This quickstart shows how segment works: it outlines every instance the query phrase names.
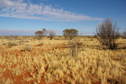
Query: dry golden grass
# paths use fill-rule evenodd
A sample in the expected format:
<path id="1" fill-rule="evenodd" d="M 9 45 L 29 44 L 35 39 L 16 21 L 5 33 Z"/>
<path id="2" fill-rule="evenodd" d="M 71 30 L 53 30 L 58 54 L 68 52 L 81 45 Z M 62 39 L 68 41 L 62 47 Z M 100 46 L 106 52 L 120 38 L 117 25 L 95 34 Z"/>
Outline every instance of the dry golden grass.
<path id="1" fill-rule="evenodd" d="M 81 37 L 76 39 L 83 43 L 82 47 L 79 52 L 78 56 L 72 57 L 69 53 L 69 48 L 65 48 L 64 46 L 68 45 L 68 40 L 46 40 L 48 39 L 40 40 L 36 40 L 31 37 L 30 37 L 26 39 L 21 38 L 12 40 L 6 39 L 0 39 L 0 84 L 45 84 L 43 81 L 45 80 L 46 83 L 59 82 L 62 84 L 126 84 L 126 80 L 125 82 L 126 76 L 126 49 L 119 49 L 111 51 L 112 50 L 103 50 L 99 47 L 99 43 L 96 38 Z M 116 42 L 120 43 L 120 47 L 125 46 L 126 40 L 124 39 L 120 39 Z M 10 46 L 11 43 L 15 43 L 16 45 L 11 44 L 13 45 Z"/>

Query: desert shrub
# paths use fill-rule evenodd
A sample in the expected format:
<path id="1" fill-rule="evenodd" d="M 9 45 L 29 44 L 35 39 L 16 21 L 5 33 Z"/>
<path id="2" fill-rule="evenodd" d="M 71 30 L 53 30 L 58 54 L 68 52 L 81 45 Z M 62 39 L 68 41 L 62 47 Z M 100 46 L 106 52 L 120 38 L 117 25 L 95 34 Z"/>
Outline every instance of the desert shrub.
<path id="1" fill-rule="evenodd" d="M 64 37 L 67 39 L 71 40 L 78 35 L 78 30 L 74 29 L 65 29 L 63 32 Z"/>
<path id="2" fill-rule="evenodd" d="M 49 32 L 49 36 L 47 36 L 51 39 L 49 40 L 52 40 L 56 33 L 53 31 L 49 31 L 48 34 Z"/>
<path id="3" fill-rule="evenodd" d="M 119 34 L 118 30 L 115 25 L 114 26 L 110 19 L 106 19 L 103 23 L 98 26 L 97 31 L 97 37 L 100 43 L 102 44 L 103 48 L 112 49 L 116 49 L 117 47 L 116 39 L 118 38 Z"/>
<path id="4" fill-rule="evenodd" d="M 22 48 L 21 51 L 31 51 L 32 50 L 32 46 L 28 45 L 27 44 L 24 48 L 23 46 L 23 50 Z"/>
<path id="5" fill-rule="evenodd" d="M 14 46 L 17 46 L 19 44 L 12 42 L 8 42 L 8 43 L 4 45 L 6 45 L 10 48 Z"/>
<path id="6" fill-rule="evenodd" d="M 122 35 L 125 39 L 126 37 L 126 32 L 123 32 L 123 35 Z"/>
<path id="7" fill-rule="evenodd" d="M 40 43 L 35 46 L 43 46 L 45 44 L 42 43 Z"/>

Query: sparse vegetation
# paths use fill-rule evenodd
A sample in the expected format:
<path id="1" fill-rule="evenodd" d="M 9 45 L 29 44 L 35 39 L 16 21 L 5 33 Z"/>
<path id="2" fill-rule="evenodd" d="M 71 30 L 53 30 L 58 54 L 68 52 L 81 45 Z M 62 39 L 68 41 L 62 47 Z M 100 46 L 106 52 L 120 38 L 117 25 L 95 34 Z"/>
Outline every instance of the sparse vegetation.
<path id="1" fill-rule="evenodd" d="M 29 53 L 32 49 L 32 46 L 28 45 L 27 44 L 24 48 L 23 46 L 23 50 L 22 48 L 21 51 L 29 51 Z"/>
<path id="2" fill-rule="evenodd" d="M 49 36 L 50 40 L 52 40 L 56 33 L 53 31 L 49 31 L 48 34 L 49 32 Z"/>
<path id="3" fill-rule="evenodd" d="M 112 49 L 116 49 L 117 47 L 116 39 L 119 37 L 119 33 L 118 30 L 115 25 L 113 25 L 112 21 L 110 19 L 106 19 L 103 23 L 98 26 L 97 33 L 97 37 L 103 47 L 103 48 Z"/>
<path id="4" fill-rule="evenodd" d="M 123 37 L 126 38 L 126 32 L 123 32 Z"/>
<path id="5" fill-rule="evenodd" d="M 1 48 L 0 53 L 0 82 L 1 84 L 5 84 L 7 82 L 2 80 L 7 80 L 9 84 L 17 84 L 21 82 L 21 84 L 45 84 L 44 79 L 47 84 L 52 83 L 57 81 L 61 84 L 117 84 L 126 84 L 126 66 L 126 54 L 125 49 L 115 50 L 116 51 L 106 50 L 100 50 L 96 48 L 92 48 L 98 45 L 100 46 L 100 45 L 96 38 L 92 37 L 93 38 L 85 37 L 77 37 L 76 39 L 77 41 L 71 41 L 77 43 L 72 43 L 72 45 L 76 46 L 81 47 L 80 51 L 78 47 L 78 51 L 77 54 L 75 48 L 71 48 L 73 49 L 73 56 L 70 55 L 70 47 L 68 46 L 70 41 L 68 40 L 50 40 L 46 39 L 42 40 L 33 39 L 32 41 L 25 41 L 23 37 L 22 36 L 22 40 L 24 40 L 22 45 L 18 45 L 13 48 L 7 48 L 6 45 L 1 45 L 0 48 Z M 5 38 L 6 39 L 0 39 L 1 44 L 11 42 L 11 41 Z M 121 42 L 125 43 L 126 39 L 121 38 L 116 42 L 120 43 Z M 15 40 L 16 44 L 17 43 L 21 41 Z M 25 49 L 22 52 L 21 49 Z M 78 39 L 79 39 L 79 43 L 78 44 Z M 30 39 L 33 37 L 29 37 Z M 88 47 L 91 46 L 93 47 Z"/>
<path id="6" fill-rule="evenodd" d="M 5 44 L 6 45 L 10 48 L 14 46 L 15 46 L 19 45 L 14 42 L 7 42 L 9 43 Z"/>
<path id="7" fill-rule="evenodd" d="M 126 0 L 0 0 L 0 84 L 126 84 Z"/>

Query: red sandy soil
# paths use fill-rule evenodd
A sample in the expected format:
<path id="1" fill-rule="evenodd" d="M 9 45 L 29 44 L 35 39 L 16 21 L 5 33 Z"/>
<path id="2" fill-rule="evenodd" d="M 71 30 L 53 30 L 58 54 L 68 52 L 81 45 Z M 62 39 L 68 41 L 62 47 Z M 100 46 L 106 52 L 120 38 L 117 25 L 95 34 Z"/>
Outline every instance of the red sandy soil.
<path id="1" fill-rule="evenodd" d="M 9 78 L 12 82 L 13 80 L 13 84 L 34 84 L 37 80 L 36 79 L 28 80 L 28 81 L 24 79 L 32 77 L 31 73 L 28 71 L 22 71 L 22 73 L 18 75 L 14 75 L 11 70 L 7 69 L 7 67 L 3 65 L 0 65 L 0 68 L 4 69 L 5 67 L 6 69 L 4 72 L 0 73 L 0 80 L 1 82 L 4 78 L 5 80 L 4 81 L 8 80 Z M 39 84 L 47 84 L 43 78 L 42 77 Z M 60 82 L 53 82 L 51 83 L 47 83 L 50 84 L 63 84 Z M 91 84 L 99 84 L 101 83 L 97 81 L 96 83 L 96 81 Z M 9 67 L 14 68 L 18 65 L 13 65 Z M 4 83 L 3 82 L 3 84 L 4 84 Z"/>
<path id="2" fill-rule="evenodd" d="M 31 77 L 33 76 L 29 73 L 31 72 L 25 71 L 24 71 L 19 75 L 14 75 L 11 70 L 7 69 L 3 72 L 1 73 L 0 74 L 0 82 L 2 79 L 6 79 L 3 81 L 7 81 L 5 80 L 9 79 L 13 81 L 13 84 L 33 84 L 38 80 L 33 79 L 33 80 L 26 81 L 25 78 Z M 48 84 L 46 83 L 45 83 L 44 79 L 42 77 L 39 84 L 46 84 Z M 0 65 L 0 69 L 1 68 L 3 69 L 7 67 L 3 65 Z M 63 84 L 58 82 L 52 82 L 54 83 L 49 83 L 50 84 Z M 12 68 L 17 67 L 15 66 L 17 65 L 13 65 L 13 66 L 10 67 Z"/>
<path id="3" fill-rule="evenodd" d="M 4 82 L 9 79 L 14 82 L 12 83 L 15 84 L 34 84 L 37 80 L 34 79 L 32 80 L 27 81 L 24 79 L 32 77 L 31 73 L 28 71 L 24 71 L 24 69 L 20 75 L 17 75 L 13 74 L 11 68 L 14 68 L 18 66 L 16 65 L 21 66 L 18 64 L 16 64 L 9 66 L 9 70 L 7 66 L 3 65 L 0 64 L 0 68 L 2 69 L 6 69 L 4 72 L 0 72 L 0 84 L 3 79 L 4 81 Z M 11 50 L 11 52 L 9 52 L 6 50 L 2 50 L 0 54 L 2 56 L 7 56 L 5 55 L 9 54 L 17 56 L 22 56 L 27 53 L 27 54 L 31 54 L 31 52 L 33 56 L 35 53 L 35 55 L 40 54 L 35 52 L 35 51 L 28 52 L 24 52 L 19 50 Z M 43 78 L 42 77 L 39 84 L 46 84 Z M 62 84 L 58 82 L 54 82 L 52 83 L 48 83 L 51 84 Z M 46 49 L 49 50 L 53 50 L 51 49 Z"/>
<path id="4" fill-rule="evenodd" d="M 7 69 L 3 72 L 0 72 L 0 84 L 2 80 L 5 79 L 4 81 L 8 80 L 9 79 L 13 81 L 13 84 L 33 84 L 38 80 L 35 79 L 27 81 L 24 79 L 29 78 L 31 78 L 32 77 L 31 72 L 27 71 L 25 71 L 23 70 L 21 74 L 17 75 L 13 74 L 11 70 L 11 68 L 14 68 L 18 66 L 16 65 L 20 66 L 20 64 L 16 64 L 9 66 L 9 70 L 7 66 L 3 65 L 0 64 L 0 68 L 3 69 Z M 19 50 L 11 50 L 11 52 L 9 52 L 5 50 L 3 50 L 0 54 L 2 56 L 6 56 L 6 54 L 12 54 L 16 56 L 24 56 L 22 55 L 26 54 L 26 52 L 23 52 Z M 62 46 L 58 47 L 60 46 L 54 46 L 56 47 L 49 49 L 45 50 L 41 49 L 45 52 L 51 50 L 55 49 L 53 48 L 59 48 L 57 49 L 61 48 L 60 49 L 65 48 Z M 31 52 L 33 56 L 38 54 L 40 53 L 36 53 L 34 49 L 33 51 L 29 52 L 28 51 L 27 54 L 31 54 Z M 42 77 L 39 84 L 47 84 L 43 78 Z M 47 83 L 50 84 L 63 84 L 60 82 L 54 82 L 52 83 Z M 95 84 L 101 84 L 98 82 L 94 82 L 96 83 L 92 83 Z M 36 45 L 39 46 L 41 45 Z"/>

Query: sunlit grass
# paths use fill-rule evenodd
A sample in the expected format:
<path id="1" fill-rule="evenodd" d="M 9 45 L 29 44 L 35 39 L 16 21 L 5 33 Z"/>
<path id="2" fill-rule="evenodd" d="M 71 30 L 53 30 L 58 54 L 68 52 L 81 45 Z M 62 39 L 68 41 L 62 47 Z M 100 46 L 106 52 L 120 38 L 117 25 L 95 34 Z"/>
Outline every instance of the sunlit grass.
<path id="1" fill-rule="evenodd" d="M 82 41 L 83 45 L 79 52 L 78 56 L 76 56 L 72 57 L 69 53 L 69 48 L 62 47 L 67 45 L 68 41 L 64 40 L 37 40 L 33 39 L 25 40 L 17 40 L 13 41 L 6 39 L 1 39 L 0 42 L 1 42 L 0 47 L 1 48 L 0 53 L 0 76 L 2 76 L 2 73 L 8 70 L 12 71 L 12 74 L 19 76 L 23 71 L 27 71 L 30 72 L 31 77 L 23 79 L 28 81 L 31 80 L 36 80 L 34 84 L 39 84 L 42 78 L 48 83 L 56 81 L 60 81 L 61 83 L 70 84 L 111 84 L 110 82 L 114 80 L 119 82 L 122 81 L 124 82 L 126 77 L 126 49 L 118 49 L 113 51 L 109 50 L 104 50 L 99 47 L 100 46 L 98 41 L 94 38 L 82 37 L 84 38 L 77 38 L 81 43 Z M 9 42 L 14 42 L 18 45 L 17 46 L 7 47 L 9 46 L 5 44 Z M 22 51 L 22 49 L 24 49 L 29 46 L 33 48 L 30 50 Z M 119 39 L 118 42 L 126 42 L 126 40 L 124 39 Z M 13 82 L 13 79 L 8 81 Z M 0 79 L 0 81 L 4 80 L 6 79 Z M 5 84 L 4 82 L 1 84 Z M 9 84 L 11 83 L 6 83 Z"/>

